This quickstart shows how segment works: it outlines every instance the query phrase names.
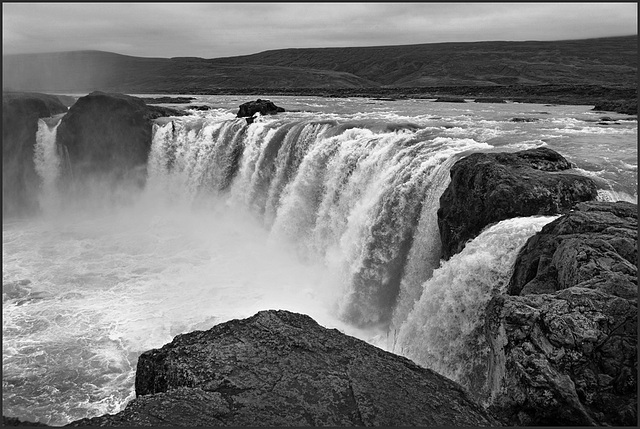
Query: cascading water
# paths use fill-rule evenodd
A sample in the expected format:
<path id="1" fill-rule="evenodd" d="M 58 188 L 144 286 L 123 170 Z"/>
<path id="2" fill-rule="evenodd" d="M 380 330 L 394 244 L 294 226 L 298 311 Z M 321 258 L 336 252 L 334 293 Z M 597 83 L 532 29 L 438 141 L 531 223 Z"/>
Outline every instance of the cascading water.
<path id="1" fill-rule="evenodd" d="M 402 129 L 382 132 L 355 126 L 347 128 L 331 122 L 265 120 L 246 126 L 242 120 L 226 119 L 216 123 L 199 120 L 182 122 L 174 121 L 156 127 L 150 161 L 149 189 L 165 192 L 175 189 L 192 201 L 203 192 L 213 190 L 229 205 L 234 204 L 253 213 L 270 231 L 270 240 L 295 249 L 297 257 L 305 261 L 318 261 L 329 269 L 343 291 L 336 304 L 341 318 L 359 326 L 384 325 L 389 323 L 401 286 L 404 268 L 420 219 L 428 243 L 417 244 L 411 253 L 414 267 L 403 289 L 403 298 L 407 307 L 418 297 L 415 291 L 428 276 L 417 260 L 424 257 L 435 265 L 439 250 L 435 218 L 436 202 L 447 184 L 449 167 L 466 151 L 492 147 L 469 139 L 434 137 L 433 129 Z"/>
<path id="2" fill-rule="evenodd" d="M 45 120 L 41 119 L 38 122 L 38 130 L 36 136 L 36 144 L 34 150 L 34 162 L 37 173 L 42 178 L 41 191 L 38 196 L 41 208 L 46 212 L 50 212 L 56 210 L 60 202 L 56 195 L 56 181 L 58 177 L 61 163 L 56 146 L 56 142 L 57 128 L 60 123 L 58 120 L 51 128 Z"/>
<path id="3" fill-rule="evenodd" d="M 313 99 L 301 108 L 327 109 L 325 113 L 301 111 L 259 118 L 250 125 L 223 107 L 158 121 L 154 127 L 145 187 L 131 192 L 132 199 L 110 199 L 97 192 L 87 205 L 61 200 L 56 184 L 61 165 L 69 162 L 63 150 L 55 151 L 56 124 L 40 122 L 33 161 L 42 180 L 41 217 L 3 221 L 3 414 L 60 426 L 76 419 L 120 411 L 135 394 L 133 384 L 137 356 L 144 351 L 162 346 L 177 335 L 271 308 L 306 313 L 321 323 L 409 357 L 462 383 L 481 399 L 489 397 L 493 383 L 484 376 L 491 357 L 480 328 L 484 305 L 506 280 L 520 245 L 552 218 L 516 218 L 490 227 L 447 262 L 441 264 L 437 213 L 440 197 L 449 182 L 449 169 L 459 159 L 472 151 L 514 151 L 548 144 L 602 183 L 600 199 L 627 197 L 637 200 L 637 123 L 627 120 L 620 128 L 566 125 L 566 117 L 592 118 L 582 107 L 429 103 L 417 99 L 371 105 L 370 101 Z M 606 150 L 585 152 L 582 139 L 597 132 L 597 142 L 606 141 Z M 537 122 L 513 123 L 510 117 L 546 111 Z"/>
<path id="4" fill-rule="evenodd" d="M 468 243 L 461 252 L 442 264 L 423 285 L 422 295 L 408 315 L 404 324 L 400 327 L 394 351 L 408 357 L 417 363 L 448 377 L 464 386 L 479 400 L 487 400 L 492 392 L 489 363 L 490 346 L 484 335 L 484 318 L 486 306 L 492 297 L 503 292 L 509 280 L 517 253 L 527 239 L 558 216 L 536 216 L 505 220 L 484 230 L 480 235 Z"/>

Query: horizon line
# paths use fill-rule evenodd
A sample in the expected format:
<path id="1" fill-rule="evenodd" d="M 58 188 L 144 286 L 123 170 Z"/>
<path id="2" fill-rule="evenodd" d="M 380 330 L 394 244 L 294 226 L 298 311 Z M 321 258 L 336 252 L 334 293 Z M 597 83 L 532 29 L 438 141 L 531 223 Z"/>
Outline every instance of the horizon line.
<path id="1" fill-rule="evenodd" d="M 56 54 L 61 54 L 87 52 L 94 52 L 112 54 L 130 57 L 150 59 L 174 59 L 191 58 L 207 60 L 224 59 L 229 58 L 249 56 L 267 52 L 290 50 L 308 50 L 343 49 L 364 48 L 364 49 L 409 46 L 456 44 L 493 43 L 529 43 L 533 42 L 540 43 L 547 43 L 594 40 L 620 38 L 633 37 L 637 37 L 638 33 L 632 34 L 609 36 L 568 39 L 546 40 L 528 39 L 530 40 L 488 40 L 466 41 L 431 42 L 423 43 L 402 44 L 382 45 L 352 46 L 320 47 L 299 47 L 279 48 L 269 49 L 248 54 L 242 54 L 227 56 L 206 58 L 204 57 L 190 55 L 166 57 L 152 56 L 144 56 L 127 54 L 123 54 L 118 52 L 95 49 L 80 49 L 61 51 L 30 52 L 6 54 L 3 52 L 2 57 Z"/>

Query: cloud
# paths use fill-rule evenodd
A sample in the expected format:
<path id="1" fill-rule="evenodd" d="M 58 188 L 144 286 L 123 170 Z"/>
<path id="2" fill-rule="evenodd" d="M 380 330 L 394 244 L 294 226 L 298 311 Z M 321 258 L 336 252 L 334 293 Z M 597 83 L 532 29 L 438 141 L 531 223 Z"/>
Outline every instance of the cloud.
<path id="1" fill-rule="evenodd" d="M 362 46 L 486 40 L 553 40 L 637 34 L 637 3 L 631 3 L 89 3 L 3 3 L 3 53 L 47 52 L 66 50 L 89 49 L 109 50 L 124 54 L 142 56 L 199 56 L 207 58 L 248 54 L 270 49 L 306 47 Z"/>

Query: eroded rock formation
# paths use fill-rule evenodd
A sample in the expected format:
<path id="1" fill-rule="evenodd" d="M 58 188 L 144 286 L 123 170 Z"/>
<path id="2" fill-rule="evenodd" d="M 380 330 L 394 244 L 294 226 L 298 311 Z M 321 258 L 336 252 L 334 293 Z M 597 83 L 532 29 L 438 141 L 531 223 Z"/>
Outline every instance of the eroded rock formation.
<path id="1" fill-rule="evenodd" d="M 513 153 L 474 153 L 458 161 L 451 169 L 451 182 L 441 197 L 438 213 L 438 221 L 442 244 L 442 255 L 446 260 L 464 248 L 466 242 L 479 234 L 486 226 L 505 219 L 521 216 L 542 215 L 550 215 L 568 211 L 575 203 L 592 200 L 597 196 L 596 184 L 588 177 L 562 172 L 573 167 L 566 159 L 556 152 L 547 148 L 536 148 Z"/>
<path id="2" fill-rule="evenodd" d="M 141 185 L 146 177 L 146 166 L 152 139 L 152 120 L 164 116 L 181 115 L 185 113 L 172 109 L 156 106 L 148 106 L 142 99 L 121 94 L 109 94 L 97 91 L 78 99 L 62 120 L 58 128 L 57 145 L 63 161 L 63 178 L 83 184 L 89 178 L 95 178 L 112 183 L 126 182 Z"/>
<path id="3" fill-rule="evenodd" d="M 47 117 L 66 112 L 67 108 L 53 95 L 34 93 L 3 93 L 2 118 L 3 116 L 2 138 L 3 154 L 2 152 L 3 216 L 9 216 L 33 212 L 38 209 L 37 195 L 41 181 L 35 169 L 34 158 L 34 149 L 39 118 Z"/>
<path id="4" fill-rule="evenodd" d="M 498 423 L 470 399 L 460 386 L 430 370 L 422 368 L 405 358 L 389 353 L 335 330 L 322 327 L 307 316 L 284 311 L 262 311 L 252 317 L 220 324 L 207 331 L 197 331 L 179 336 L 162 348 L 146 352 L 139 357 L 135 382 L 137 398 L 123 411 L 115 415 L 77 421 L 71 425 L 152 426 L 160 425 L 191 426 L 203 425 L 212 426 L 354 426 L 494 426 Z"/>
<path id="5" fill-rule="evenodd" d="M 574 211 L 547 225 L 526 243 L 517 258 L 513 275 L 508 286 L 508 293 L 512 295 L 523 295 L 541 293 L 551 293 L 573 286 L 594 289 L 619 297 L 633 299 L 637 298 L 637 205 L 621 201 L 616 203 L 592 202 L 577 204 Z"/>
<path id="6" fill-rule="evenodd" d="M 487 336 L 492 345 L 494 392 L 492 410 L 512 425 L 596 425 L 637 426 L 637 205 L 623 202 L 611 203 L 591 202 L 578 204 L 576 210 L 547 225 L 527 242 L 519 254 L 509 288 L 511 295 L 497 297 L 489 304 L 487 316 Z"/>

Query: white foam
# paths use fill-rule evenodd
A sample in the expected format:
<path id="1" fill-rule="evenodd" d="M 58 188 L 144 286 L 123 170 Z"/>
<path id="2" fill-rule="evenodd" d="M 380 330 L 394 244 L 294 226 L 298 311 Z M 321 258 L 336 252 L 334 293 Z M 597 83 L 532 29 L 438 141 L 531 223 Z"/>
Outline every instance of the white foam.
<path id="1" fill-rule="evenodd" d="M 488 366 L 488 346 L 485 341 L 483 328 L 485 307 L 493 295 L 501 293 L 507 282 L 518 251 L 528 238 L 556 217 L 526 217 L 506 220 L 488 228 L 467 244 L 463 250 L 434 271 L 433 277 L 424 283 L 422 294 L 399 331 L 394 351 L 403 355 L 422 365 L 448 377 L 466 387 L 475 395 L 487 387 L 485 376 Z"/>

